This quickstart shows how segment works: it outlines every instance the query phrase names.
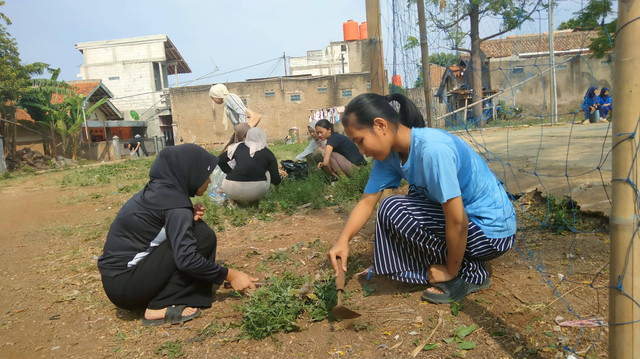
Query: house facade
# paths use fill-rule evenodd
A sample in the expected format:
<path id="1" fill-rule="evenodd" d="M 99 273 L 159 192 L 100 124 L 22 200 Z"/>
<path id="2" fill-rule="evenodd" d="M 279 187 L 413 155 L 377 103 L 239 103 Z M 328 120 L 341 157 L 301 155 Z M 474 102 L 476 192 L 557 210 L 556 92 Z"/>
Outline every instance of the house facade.
<path id="1" fill-rule="evenodd" d="M 540 114 L 542 108 L 547 112 L 550 98 L 551 74 L 549 70 L 549 37 L 547 32 L 538 34 L 511 36 L 504 39 L 489 40 L 482 42 L 481 47 L 485 55 L 490 87 L 495 90 L 507 90 L 497 97 L 502 100 L 509 106 L 517 107 L 525 113 Z M 597 36 L 597 31 L 586 31 L 565 30 L 554 32 L 554 62 L 556 66 L 557 101 L 559 114 L 570 113 L 580 108 L 586 90 L 592 86 L 613 88 L 613 60 L 610 53 L 601 59 L 594 58 L 588 48 L 592 38 Z"/>
<path id="2" fill-rule="evenodd" d="M 147 125 L 146 137 L 151 137 L 155 135 L 164 135 L 168 139 L 173 138 L 173 129 L 170 105 L 168 97 L 169 81 L 171 75 L 176 76 L 176 83 L 178 74 L 191 73 L 191 69 L 166 34 L 140 37 L 79 43 L 74 46 L 83 54 L 84 62 L 80 69 L 79 77 L 83 79 L 100 79 L 112 92 L 114 96 L 112 103 L 123 112 L 124 120 L 131 121 L 143 121 Z"/>

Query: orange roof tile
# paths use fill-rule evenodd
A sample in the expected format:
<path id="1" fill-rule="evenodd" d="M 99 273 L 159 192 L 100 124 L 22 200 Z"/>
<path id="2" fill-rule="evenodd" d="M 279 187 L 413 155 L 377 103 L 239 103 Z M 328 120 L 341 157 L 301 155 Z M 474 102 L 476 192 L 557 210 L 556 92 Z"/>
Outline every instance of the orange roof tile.
<path id="1" fill-rule="evenodd" d="M 549 37 L 548 33 L 540 33 L 525 35 L 509 36 L 504 39 L 486 40 L 481 43 L 481 49 L 488 58 L 497 58 L 528 53 L 549 52 Z M 597 31 L 562 30 L 554 32 L 554 52 L 588 48 L 592 38 L 597 37 Z"/>
<path id="2" fill-rule="evenodd" d="M 80 95 L 87 96 L 93 92 L 94 90 L 101 82 L 100 80 L 92 80 L 84 81 L 69 81 L 68 83 L 72 88 L 74 92 Z M 56 104 L 64 102 L 64 95 L 54 93 L 52 96 L 51 103 Z"/>
<path id="3" fill-rule="evenodd" d="M 22 121 L 35 122 L 28 113 L 24 109 L 18 108 L 16 110 L 16 120 L 18 121 Z"/>

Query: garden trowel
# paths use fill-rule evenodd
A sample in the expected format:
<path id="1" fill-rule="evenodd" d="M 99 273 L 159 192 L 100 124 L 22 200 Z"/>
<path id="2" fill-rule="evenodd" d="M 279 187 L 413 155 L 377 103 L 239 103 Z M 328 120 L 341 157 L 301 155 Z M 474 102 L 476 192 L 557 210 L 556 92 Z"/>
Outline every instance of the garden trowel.
<path id="1" fill-rule="evenodd" d="M 333 316 L 337 319 L 351 319 L 356 318 L 361 316 L 361 314 L 342 306 L 342 297 L 344 289 L 345 283 L 345 274 L 343 269 L 342 264 L 341 258 L 337 257 L 338 274 L 336 278 L 337 300 L 337 305 L 333 308 L 332 312 Z"/>

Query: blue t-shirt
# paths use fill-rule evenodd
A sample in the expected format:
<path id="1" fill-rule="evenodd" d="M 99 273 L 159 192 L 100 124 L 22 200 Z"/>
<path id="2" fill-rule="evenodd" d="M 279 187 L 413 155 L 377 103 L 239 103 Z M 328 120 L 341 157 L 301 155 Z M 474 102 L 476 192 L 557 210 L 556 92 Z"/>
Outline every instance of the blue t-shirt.
<path id="1" fill-rule="evenodd" d="M 375 161 L 364 193 L 376 193 L 387 188 L 397 188 L 402 178 L 407 180 L 412 189 L 430 201 L 442 204 L 453 198 L 461 196 L 468 218 L 482 229 L 488 238 L 504 238 L 516 233 L 516 217 L 514 208 L 501 184 L 480 156 L 463 140 L 443 130 L 428 128 L 413 128 L 411 132 L 411 144 L 409 157 L 403 166 L 397 152 L 393 152 L 383 161 Z"/>

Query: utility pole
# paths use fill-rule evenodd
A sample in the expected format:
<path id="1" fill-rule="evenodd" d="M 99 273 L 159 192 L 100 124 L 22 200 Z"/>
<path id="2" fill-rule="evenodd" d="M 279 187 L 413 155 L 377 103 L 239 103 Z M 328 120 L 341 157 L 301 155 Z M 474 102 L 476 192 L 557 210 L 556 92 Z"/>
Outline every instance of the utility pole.
<path id="1" fill-rule="evenodd" d="M 396 0 L 392 0 L 392 18 L 393 40 L 393 52 L 392 75 L 392 88 L 394 93 L 395 91 L 395 85 L 393 82 L 394 76 L 398 75 L 397 74 L 397 64 L 396 60 L 397 46 L 397 40 L 396 36 L 397 32 L 396 21 L 397 14 L 396 13 Z"/>
<path id="2" fill-rule="evenodd" d="M 431 93 L 431 85 L 429 57 L 426 33 L 426 24 L 425 15 L 424 0 L 417 0 L 418 16 L 421 50 L 422 56 L 423 78 L 424 91 L 426 106 L 426 123 L 427 127 L 434 127 L 432 122 Z"/>
<path id="3" fill-rule="evenodd" d="M 380 7 L 380 0 L 366 0 L 366 13 L 368 33 L 368 42 L 370 58 L 370 81 L 371 85 L 370 92 L 382 95 L 386 94 L 386 87 L 387 82 L 384 67 L 383 49 L 381 36 Z"/>
<path id="4" fill-rule="evenodd" d="M 637 43 L 640 32 L 640 21 L 636 21 L 640 16 L 640 2 L 632 0 L 618 0 L 618 26 L 616 36 L 613 101 L 617 107 L 613 113 L 612 154 L 612 206 L 610 220 L 609 313 L 609 358 L 622 359 L 640 358 L 640 307 L 637 303 L 640 299 L 640 236 L 637 230 L 639 222 L 638 195 L 636 184 L 640 181 L 640 174 L 635 135 L 637 122 L 640 117 L 640 107 L 637 102 L 640 91 L 640 49 Z"/>
<path id="5" fill-rule="evenodd" d="M 550 75 L 551 79 L 550 106 L 551 124 L 557 124 L 557 94 L 556 75 L 554 61 L 554 34 L 553 11 L 554 2 L 553 0 L 549 0 L 548 16 L 549 32 L 549 62 L 551 71 Z"/>
<path id="6" fill-rule="evenodd" d="M 287 71 L 286 56 L 284 51 L 283 53 L 283 57 L 284 73 L 285 78 L 287 75 Z"/>

